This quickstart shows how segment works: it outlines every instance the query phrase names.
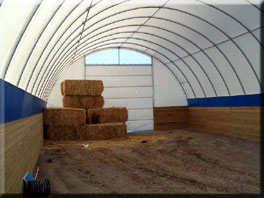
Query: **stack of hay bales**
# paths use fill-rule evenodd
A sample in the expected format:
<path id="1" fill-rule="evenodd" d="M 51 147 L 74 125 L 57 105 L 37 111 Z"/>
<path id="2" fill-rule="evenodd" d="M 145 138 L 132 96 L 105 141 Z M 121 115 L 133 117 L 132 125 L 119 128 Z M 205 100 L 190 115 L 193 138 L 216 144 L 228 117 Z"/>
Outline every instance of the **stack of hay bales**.
<path id="1" fill-rule="evenodd" d="M 63 105 L 64 107 L 77 108 L 83 108 L 87 110 L 90 108 L 102 108 L 104 104 L 104 100 L 102 96 L 101 95 L 103 91 L 103 82 L 99 80 L 66 80 L 61 83 L 61 92 L 63 96 Z"/>
<path id="2" fill-rule="evenodd" d="M 63 96 L 63 104 L 64 108 L 49 108 L 44 111 L 44 122 L 46 126 L 47 139 L 60 140 L 92 140 L 120 138 L 126 136 L 127 134 L 126 122 L 128 118 L 128 110 L 124 107 L 103 108 L 104 103 L 104 99 L 101 95 L 103 91 L 103 82 L 99 80 L 66 80 L 61 83 L 61 92 Z"/>

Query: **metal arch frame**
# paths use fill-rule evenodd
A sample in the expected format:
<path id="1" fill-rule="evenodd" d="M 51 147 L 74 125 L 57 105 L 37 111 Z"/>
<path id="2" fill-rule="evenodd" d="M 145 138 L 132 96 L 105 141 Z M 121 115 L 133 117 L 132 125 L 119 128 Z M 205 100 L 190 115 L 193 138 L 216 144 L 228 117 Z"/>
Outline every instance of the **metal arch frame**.
<path id="1" fill-rule="evenodd" d="M 44 64 L 45 64 L 51 53 L 55 47 L 61 39 L 63 37 L 60 37 L 53 46 L 51 51 L 47 56 L 38 73 L 35 80 L 30 92 L 33 93 L 33 90 L 35 86 L 37 79 L 38 79 Z M 63 36 L 68 30 L 75 22 L 77 20 L 84 14 L 85 14 L 86 11 L 82 13 L 77 17 L 75 19 L 66 29 L 62 34 Z M 115 4 L 105 9 L 104 9 L 90 18 L 90 19 L 97 15 L 98 14 L 104 12 L 104 11 L 113 7 L 121 4 L 125 2 L 129 1 L 131 0 L 125 0 L 120 3 L 116 4 Z M 41 57 L 44 52 L 51 41 L 53 36 L 55 35 L 58 29 L 54 32 L 54 34 L 50 39 L 46 45 L 40 56 Z M 63 23 L 71 14 L 80 4 L 76 6 L 75 7 L 65 18 L 61 23 L 59 26 L 60 27 Z M 37 66 L 39 62 L 40 58 L 39 59 L 36 64 L 36 65 L 31 73 L 30 81 L 32 76 L 35 71 L 35 69 Z M 82 24 L 81 24 L 72 32 L 69 35 L 66 39 L 67 40 L 71 35 L 74 32 L 79 28 L 80 28 Z M 104 0 L 101 0 L 96 3 L 97 4 L 92 5 L 92 7 L 91 8 L 97 5 Z M 30 82 L 26 85 L 26 90 L 28 87 Z M 65 42 L 62 44 L 63 45 Z"/>
<path id="2" fill-rule="evenodd" d="M 65 68 L 61 71 L 56 74 L 58 75 L 52 77 L 50 82 L 51 82 L 47 88 L 44 92 L 43 95 L 44 93 L 43 99 L 45 100 L 47 99 L 46 94 L 46 92 L 50 93 L 50 92 L 54 86 L 54 82 L 55 84 L 60 76 L 61 72 L 68 68 L 73 63 L 69 63 L 69 64 L 65 66 Z M 136 49 L 128 47 L 122 47 L 122 49 L 126 49 L 131 51 L 135 51 L 135 52 L 143 54 L 148 57 L 152 59 L 152 62 L 149 66 L 153 67 L 153 57 L 149 54 L 148 54 L 143 51 Z M 91 54 L 106 50 L 111 49 L 118 49 L 118 47 L 107 47 L 105 48 L 100 48 L 92 52 L 85 55 L 83 56 L 89 56 Z M 179 84 L 187 100 L 187 95 L 180 82 L 176 77 L 176 80 Z M 80 58 L 81 56 L 80 56 L 74 60 L 74 62 Z M 173 72 L 168 68 L 169 72 Z M 173 73 L 172 74 L 175 78 L 175 74 Z M 156 60 L 160 61 L 159 59 Z M 162 64 L 164 63 L 162 62 L 161 62 Z M 118 45 L 120 45 L 119 43 Z"/>
<path id="3" fill-rule="evenodd" d="M 7 73 L 10 65 L 16 52 L 21 40 L 23 39 L 24 34 L 32 20 L 37 12 L 43 1 L 44 0 L 39 0 L 39 2 L 35 7 L 31 13 L 30 19 L 28 20 L 26 25 L 25 26 L 22 30 L 22 32 L 23 33 L 19 34 L 19 37 L 15 45 L 15 47 L 13 51 L 12 52 L 12 53 L 7 62 L 5 65 L 5 67 L 6 67 L 3 75 L 3 79 L 5 79 Z"/>
<path id="4" fill-rule="evenodd" d="M 237 78 L 239 82 L 244 93 L 245 93 L 245 91 L 240 79 L 232 65 L 230 61 L 229 60 L 217 45 L 213 43 L 210 39 L 199 32 L 183 24 L 178 23 L 174 21 L 172 21 L 168 19 L 161 18 L 155 17 L 151 17 L 153 18 L 160 19 L 168 21 L 179 24 L 197 33 L 203 37 L 218 49 L 219 51 L 225 58 L 231 67 Z M 144 9 L 142 8 L 133 8 L 133 10 L 138 9 Z M 131 8 L 130 10 L 122 11 L 123 12 L 131 11 Z M 147 17 L 136 17 L 139 18 L 149 18 Z M 102 20 L 98 20 L 101 21 L 106 20 L 104 19 L 100 19 Z M 95 22 L 98 23 L 98 22 L 99 21 Z M 112 24 L 111 22 L 110 24 Z"/>
<path id="5" fill-rule="evenodd" d="M 164 57 L 168 60 L 170 61 L 170 59 L 168 57 L 161 53 L 156 50 L 149 47 L 146 47 L 146 46 L 135 43 L 129 43 L 130 44 L 138 46 L 149 49 Z M 196 95 L 193 88 L 192 87 L 188 79 L 185 75 L 185 73 L 181 72 L 181 71 L 177 66 L 175 63 L 173 63 L 176 68 L 177 68 L 179 72 L 180 71 L 182 75 L 188 83 L 192 91 L 192 95 L 193 94 L 195 98 L 196 96 Z M 57 73 L 63 69 L 64 65 L 69 63 L 69 61 L 71 65 L 72 62 L 70 61 L 71 57 L 68 58 L 64 60 L 64 62 L 68 62 L 66 63 L 60 67 L 56 67 L 58 68 L 57 71 L 54 72 Z M 41 93 L 38 95 L 42 97 L 43 93 L 43 92 L 45 89 L 44 90 L 42 86 L 42 93 Z M 44 86 L 48 84 L 49 81 L 46 81 L 48 82 L 44 84 Z M 117 42 L 115 44 L 119 44 L 122 42 Z M 49 78 L 50 78 L 55 75 L 50 75 Z M 165 66 L 168 68 L 170 68 L 167 65 Z M 77 57 L 81 57 L 80 55 Z M 84 53 L 87 54 L 87 52 Z M 126 43 L 128 44 L 128 42 Z M 108 45 L 107 43 L 106 45 Z"/>
<path id="6" fill-rule="evenodd" d="M 199 19 L 207 23 L 218 30 L 222 33 L 237 47 L 244 57 L 248 63 L 252 71 L 255 76 L 256 80 L 257 80 L 260 87 L 263 92 L 263 89 L 260 79 L 259 79 L 253 66 L 244 52 L 232 38 L 226 33 L 221 29 L 217 27 L 217 26 L 206 20 L 196 15 L 194 15 L 192 14 L 181 10 L 181 11 L 177 9 L 173 9 L 171 10 L 176 10 L 178 11 L 194 17 Z M 164 7 L 164 9 L 170 9 L 172 8 Z M 245 92 L 244 94 L 246 94 Z"/>
<path id="7" fill-rule="evenodd" d="M 208 6 L 209 7 L 213 8 L 221 12 L 238 23 L 239 24 L 245 29 L 247 30 L 247 34 L 248 33 L 258 42 L 262 49 L 263 48 L 264 50 L 264 46 L 262 44 L 256 37 L 249 28 L 248 28 L 241 22 L 233 16 L 225 11 L 211 4 L 209 4 L 205 2 L 202 1 L 204 0 L 194 0 Z"/>
<path id="8" fill-rule="evenodd" d="M 48 46 L 51 41 L 53 37 L 57 32 L 58 30 L 64 22 L 71 14 L 81 3 L 77 4 L 77 5 L 73 7 L 69 13 L 62 21 L 52 35 L 49 39 L 49 40 L 46 44 L 41 53 L 39 56 L 39 57 L 36 63 L 34 68 L 32 70 L 27 83 L 26 86 L 25 90 L 27 90 L 30 83 L 33 75 L 42 56 L 44 52 Z M 84 1 L 85 0 L 81 0 L 80 2 Z M 32 89 L 30 92 L 32 93 Z"/>
<path id="9" fill-rule="evenodd" d="M 0 7 L 1 7 L 4 1 L 5 0 L 0 0 Z"/>
<path id="10" fill-rule="evenodd" d="M 189 42 L 200 50 L 208 59 L 213 65 L 223 82 L 225 86 L 226 90 L 227 88 L 228 95 L 230 95 L 230 92 L 226 82 L 223 77 L 221 73 L 218 68 L 212 60 L 197 44 L 185 37 L 179 34 L 166 29 L 155 26 L 149 25 L 144 25 L 144 27 L 147 27 L 159 29 L 173 34 L 178 36 Z M 134 25 L 126 25 L 113 28 L 106 30 L 107 31 L 100 32 L 95 35 L 94 36 L 89 38 L 84 41 L 83 41 L 82 45 L 86 44 L 84 43 L 88 41 L 89 41 L 90 38 L 93 38 L 103 33 L 104 33 L 121 28 L 126 27 L 140 26 L 141 25 L 137 25 L 133 24 Z M 181 45 L 177 44 L 176 43 L 164 38 L 156 35 L 152 34 L 150 35 L 156 36 L 160 38 L 164 39 L 173 44 L 177 46 L 179 46 Z M 194 60 L 193 54 L 188 53 L 186 54 L 190 54 L 187 56 L 191 56 Z M 180 48 L 184 50 L 182 51 L 187 51 L 182 46 Z M 147 33 L 145 34 L 151 34 L 149 33 L 145 32 Z M 138 30 L 137 33 L 139 33 Z M 132 30 L 131 32 L 133 32 Z M 108 34 L 107 36 L 109 36 Z M 183 58 L 182 56 L 181 58 Z"/>
<path id="11" fill-rule="evenodd" d="M 42 36 L 42 35 L 46 29 L 47 27 L 50 23 L 53 18 L 57 13 L 60 8 L 61 8 L 65 1 L 65 0 L 62 1 L 62 2 L 55 11 L 52 15 L 48 21 L 48 22 L 42 30 L 41 33 L 38 38 L 35 42 L 32 49 L 31 50 L 23 66 L 23 70 L 22 71 L 19 75 L 19 78 L 17 84 L 16 82 L 16 86 L 19 86 L 21 80 L 25 70 L 27 66 L 28 62 L 31 57 L 32 54 L 35 49 L 36 46 L 38 42 Z"/>
<path id="12" fill-rule="evenodd" d="M 166 59 L 170 61 L 170 60 L 167 56 L 156 50 L 151 48 L 152 47 L 147 47 L 143 45 L 136 43 L 127 42 L 126 44 L 130 44 L 136 46 L 143 47 L 144 49 L 146 48 L 155 52 L 159 54 Z M 61 67 L 57 67 L 58 69 L 59 70 L 55 71 L 54 75 L 49 76 L 49 78 L 56 75 L 61 71 L 62 71 L 64 66 L 69 63 L 69 64 L 73 64 L 72 63 L 70 60 L 71 57 L 69 56 L 70 57 L 66 59 L 65 58 L 64 63 L 60 64 L 62 65 Z M 194 90 L 186 77 L 184 73 L 182 73 L 182 75 L 185 79 L 186 81 L 189 85 L 191 89 L 193 96 L 196 97 L 195 91 Z M 112 44 L 120 44 L 123 42 L 112 42 L 114 43 L 107 44 L 103 44 L 94 48 L 95 49 L 99 48 L 100 47 Z M 78 55 L 77 57 L 79 58 L 83 56 L 85 54 L 87 54 L 87 52 L 84 52 L 83 55 Z M 166 65 L 165 65 L 170 71 L 176 75 L 176 73 L 175 73 Z M 44 86 L 48 86 L 47 85 L 49 81 L 46 81 L 48 82 L 44 84 Z M 46 88 L 42 89 L 42 94 L 45 89 Z M 87 49 L 89 52 L 89 50 L 91 51 L 93 49 Z M 41 93 L 39 96 L 43 97 L 42 96 Z M 177 69 L 177 66 L 173 63 L 176 67 Z M 137 50 L 136 47 L 135 50 Z M 77 59 L 78 58 L 74 59 L 77 60 Z M 176 76 L 174 77 L 178 78 Z M 180 71 L 179 69 L 178 71 Z"/>
<path id="13" fill-rule="evenodd" d="M 134 39 L 147 42 L 158 46 L 161 48 L 165 49 L 166 50 L 177 57 L 179 56 L 171 50 L 161 45 L 151 41 L 139 38 L 132 37 L 134 38 L 126 37 L 118 37 L 120 38 L 110 39 L 102 42 L 110 41 L 111 40 L 124 39 L 131 38 L 129 39 Z M 191 68 L 185 61 L 186 60 L 182 60 L 183 62 L 191 72 L 197 81 L 200 86 L 205 97 L 207 97 L 203 88 L 203 87 L 200 82 L 198 78 Z M 56 68 L 55 66 L 54 69 L 50 69 L 48 73 L 45 77 L 46 77 L 43 82 L 45 83 L 48 76 L 49 76 L 50 72 L 53 72 Z M 208 77 L 209 82 L 210 82 L 213 89 L 215 91 L 213 86 L 209 78 Z M 59 58 L 61 59 L 59 60 L 62 60 L 63 56 Z M 68 50 L 68 52 L 64 54 L 64 56 L 69 52 Z M 183 72 L 178 68 L 181 72 L 181 73 L 185 73 Z M 40 88 L 38 93 L 39 94 L 41 89 Z M 71 49 L 70 54 L 72 51 Z M 207 75 L 206 72 L 205 75 Z M 94 45 L 90 46 L 91 47 Z M 167 59 L 170 60 L 172 59 Z M 100 42 L 99 43 L 100 45 Z M 59 65 L 59 62 L 58 63 Z"/>
<path id="14" fill-rule="evenodd" d="M 260 8 L 258 7 L 253 3 L 248 0 L 245 0 L 246 2 L 257 9 L 263 14 L 264 14 L 264 11 Z"/>
<path id="15" fill-rule="evenodd" d="M 139 33 L 153 36 L 164 40 L 173 44 L 179 48 L 184 51 L 191 56 L 193 60 L 197 63 L 198 67 L 200 67 L 202 71 L 207 78 L 216 96 L 217 96 L 217 94 L 215 88 L 212 83 L 208 75 L 201 65 L 197 60 L 197 59 L 192 56 L 188 51 L 181 46 L 165 38 L 152 34 L 147 32 L 131 31 L 124 31 L 126 32 L 121 32 L 110 34 L 106 36 L 98 38 L 90 42 L 89 44 L 91 44 L 104 38 L 119 34 L 128 33 Z M 177 57 L 179 56 L 171 50 L 161 45 L 148 40 L 143 39 L 134 37 L 121 37 L 113 39 L 114 40 L 121 38 L 125 38 L 125 39 L 129 38 L 127 41 L 130 39 L 135 39 L 144 41 L 157 45 L 162 48 L 163 48 L 173 54 Z M 201 83 L 200 83 L 198 78 L 193 71 L 189 65 L 183 60 L 182 60 L 183 62 L 188 68 L 195 77 L 199 84 L 202 90 L 203 90 Z M 93 46 L 93 45 L 91 46 L 87 45 L 89 46 L 84 46 L 78 50 L 80 51 L 85 48 L 88 48 Z M 65 52 L 64 56 L 62 56 L 60 60 L 67 54 Z M 105 40 L 107 41 L 111 40 L 110 38 L 109 40 Z M 96 45 L 96 44 L 97 43 L 93 44 Z M 205 93 L 204 91 L 203 93 Z M 205 96 L 206 98 L 206 95 Z"/>
<path id="16" fill-rule="evenodd" d="M 148 19 L 137 28 L 136 32 L 150 20 L 152 16 L 153 17 L 157 12 L 159 12 L 161 8 L 158 8 Z M 170 0 L 168 0 L 160 7 L 164 7 Z M 123 44 L 129 40 L 129 38 L 124 42 L 122 42 L 124 43 L 120 45 L 121 48 Z M 134 32 L 131 36 L 130 34 L 130 38 L 134 36 Z"/>
<path id="17" fill-rule="evenodd" d="M 164 65 L 175 78 L 176 80 L 179 84 L 182 90 L 186 97 L 186 99 L 188 98 L 187 95 L 187 93 L 182 84 L 179 80 L 176 75 L 168 66 Z M 128 47 L 122 47 L 122 49 L 127 49 L 135 51 L 146 55 L 153 58 L 151 55 L 147 53 L 137 49 Z M 54 79 L 56 83 L 57 79 L 57 77 L 58 77 L 61 71 L 58 71 L 60 72 L 55 75 L 54 74 L 50 82 L 53 82 L 49 85 L 53 86 L 52 84 L 54 84 Z M 92 52 L 90 53 L 94 53 L 100 50 L 112 49 L 115 48 L 116 50 L 116 47 L 106 47 L 102 48 L 98 47 L 96 49 L 100 48 L 99 50 L 95 50 Z M 44 97 L 46 97 L 46 91 L 49 91 L 50 90 L 50 86 L 48 86 L 48 89 L 46 89 L 44 95 L 45 93 Z M 163 64 L 164 64 L 164 62 L 157 58 L 155 58 L 159 61 Z M 76 60 L 83 56 L 84 55 L 79 55 L 78 58 L 74 59 Z M 72 64 L 70 62 L 70 64 L 66 66 L 68 67 Z M 122 43 L 118 43 L 119 46 Z M 107 44 L 110 45 L 114 45 L 112 44 Z M 67 68 L 65 66 L 65 68 L 63 70 Z M 145 48 L 144 46 L 143 48 Z"/>
<path id="18" fill-rule="evenodd" d="M 255 5 L 250 4 L 253 6 Z"/>
<path id="19" fill-rule="evenodd" d="M 93 0 L 91 0 L 91 2 L 89 8 L 87 10 L 87 14 L 83 23 L 82 22 L 82 26 L 83 26 L 81 31 L 79 40 L 77 42 L 78 46 L 77 44 L 76 48 L 75 55 L 77 51 L 80 44 L 80 39 L 81 41 L 82 37 L 85 25 L 85 21 L 87 21 L 90 11 L 91 8 L 93 3 Z"/>
<path id="20" fill-rule="evenodd" d="M 182 60 L 193 75 L 198 83 L 205 97 L 206 97 L 206 95 L 202 85 L 201 84 L 199 80 L 193 71 L 184 60 Z M 129 38 L 132 39 L 139 40 L 151 43 L 165 49 L 166 50 L 173 54 L 177 57 L 177 56 L 174 52 L 167 48 L 163 46 L 158 44 L 144 39 L 138 38 L 132 37 L 134 38 Z M 46 84 L 47 80 L 51 74 L 55 72 L 53 71 L 57 69 L 60 67 L 54 67 L 54 70 L 50 69 L 43 82 L 43 84 Z M 188 82 L 189 84 L 189 82 L 188 78 L 187 78 L 182 70 L 174 63 L 174 64 L 180 72 L 186 79 Z M 126 39 L 130 37 L 118 37 L 120 38 L 110 39 L 105 41 L 101 41 L 103 42 L 101 43 L 113 40 L 122 39 Z M 41 88 L 40 88 L 37 95 L 41 95 L 40 92 L 41 92 Z M 95 45 L 101 44 L 100 42 L 96 44 L 93 44 Z M 167 58 L 170 62 L 172 60 L 168 58 Z M 73 50 L 70 51 L 70 52 L 71 53 Z M 144 47 L 146 48 L 145 44 Z M 92 46 L 89 47 L 93 47 L 93 45 Z M 69 52 L 68 50 L 67 54 Z M 66 54 L 67 53 L 63 54 L 66 55 Z M 79 53 L 81 53 L 80 51 Z M 66 58 L 65 60 L 67 60 Z M 62 57 L 61 58 L 62 60 Z M 210 80 L 209 81 L 210 83 Z"/>
<path id="21" fill-rule="evenodd" d="M 206 37 L 202 34 L 198 32 L 197 33 L 203 37 L 207 38 L 208 39 L 207 37 Z M 91 33 L 99 29 L 103 27 L 104 27 L 106 26 L 101 26 L 101 27 L 96 29 L 96 30 L 92 31 Z M 183 26 L 192 30 L 194 30 L 188 27 L 186 27 L 186 25 L 181 24 L 179 25 L 183 25 Z M 218 48 L 220 52 L 220 54 L 221 52 L 226 59 L 227 59 L 224 55 L 222 51 Z M 70 41 L 67 46 L 66 45 L 65 50 L 71 43 Z M 129 18 L 127 19 L 118 20 L 121 21 L 130 19 L 132 18 Z M 168 19 L 159 18 L 157 19 L 162 19 L 168 21 Z M 143 18 L 141 17 L 131 17 L 134 18 Z M 113 22 L 107 25 L 109 25 L 113 23 L 117 23 L 115 22 L 117 21 Z M 172 21 L 170 21 L 178 24 L 179 24 L 179 23 Z M 59 56 L 61 55 L 63 51 L 62 51 Z M 90 33 L 85 36 L 85 37 L 90 34 Z M 73 39 L 72 40 L 76 39 L 76 37 Z M 145 18 L 147 17 L 142 17 Z M 157 18 L 156 16 L 155 18 Z M 54 62 L 56 62 L 55 60 Z M 209 41 L 210 43 L 210 40 Z M 232 68 L 232 65 L 231 66 Z"/>

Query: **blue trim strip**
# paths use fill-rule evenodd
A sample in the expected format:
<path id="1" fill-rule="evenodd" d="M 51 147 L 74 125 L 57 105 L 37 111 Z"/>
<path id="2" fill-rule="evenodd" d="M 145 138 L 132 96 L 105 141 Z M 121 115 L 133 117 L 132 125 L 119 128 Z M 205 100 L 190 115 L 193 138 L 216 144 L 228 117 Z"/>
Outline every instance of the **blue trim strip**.
<path id="1" fill-rule="evenodd" d="M 12 121 L 27 117 L 35 114 L 42 113 L 47 104 L 46 102 L 35 96 L 1 79 L 0 80 L 0 104 L 1 110 L 0 108 L 1 113 L 0 114 L 0 124 L 6 123 Z"/>
<path id="2" fill-rule="evenodd" d="M 218 97 L 202 98 L 188 99 L 188 106 L 195 107 L 230 107 L 235 106 L 233 107 L 246 106 L 261 106 L 264 104 L 263 101 L 264 95 L 262 94 L 254 94 L 252 95 L 246 95 L 230 96 Z"/>

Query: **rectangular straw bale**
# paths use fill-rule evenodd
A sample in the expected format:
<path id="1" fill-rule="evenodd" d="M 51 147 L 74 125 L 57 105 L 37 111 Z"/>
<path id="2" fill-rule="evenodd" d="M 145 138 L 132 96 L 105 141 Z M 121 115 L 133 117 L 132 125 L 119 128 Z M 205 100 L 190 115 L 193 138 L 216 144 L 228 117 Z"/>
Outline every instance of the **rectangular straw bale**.
<path id="1" fill-rule="evenodd" d="M 118 123 L 114 123 L 94 124 L 87 124 L 79 127 L 78 130 L 78 139 L 83 140 L 103 140 L 110 139 L 121 138 L 127 136 L 127 129 L 125 124 L 121 122 L 116 122 Z"/>
<path id="2" fill-rule="evenodd" d="M 128 118 L 128 112 L 126 107 L 114 107 L 110 108 L 94 108 L 88 109 L 88 113 L 87 114 L 88 118 L 88 122 L 91 123 L 95 124 L 99 123 L 103 123 L 122 122 L 126 122 Z"/>
<path id="3" fill-rule="evenodd" d="M 77 108 L 82 108 L 86 109 L 93 108 L 102 108 L 104 104 L 104 98 L 101 96 L 94 97 L 92 96 L 63 96 L 63 105 L 64 107 Z"/>
<path id="4" fill-rule="evenodd" d="M 103 90 L 104 89 L 102 80 L 66 80 L 61 83 L 62 91 L 63 95 L 70 96 L 99 96 L 102 94 Z"/>
<path id="5" fill-rule="evenodd" d="M 84 124 L 86 121 L 86 113 L 84 109 L 66 108 L 46 108 L 44 111 L 44 124 L 49 125 L 77 125 Z"/>
<path id="6" fill-rule="evenodd" d="M 46 128 L 45 129 L 46 137 L 48 140 L 77 140 L 77 126 L 69 125 L 48 125 L 44 127 Z"/>

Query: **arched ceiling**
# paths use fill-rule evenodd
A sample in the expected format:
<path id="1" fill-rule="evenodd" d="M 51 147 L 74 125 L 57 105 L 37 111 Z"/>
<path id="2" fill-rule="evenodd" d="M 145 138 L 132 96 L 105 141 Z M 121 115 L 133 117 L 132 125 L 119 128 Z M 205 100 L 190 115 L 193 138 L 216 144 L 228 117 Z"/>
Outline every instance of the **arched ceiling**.
<path id="1" fill-rule="evenodd" d="M 223 96 L 259 93 L 263 90 L 260 80 L 260 55 L 263 48 L 260 39 L 261 24 L 259 19 L 263 13 L 260 7 L 261 1 L 253 0 L 220 1 L 212 0 L 145 0 L 143 4 L 141 0 L 59 0 L 55 2 L 51 0 L 4 0 L 0 5 L 0 62 L 0 78 L 5 80 L 37 96 L 46 100 L 60 74 L 76 60 L 90 53 L 109 48 L 125 48 L 135 50 L 147 54 L 160 61 L 175 77 L 184 90 L 187 98 Z"/>

